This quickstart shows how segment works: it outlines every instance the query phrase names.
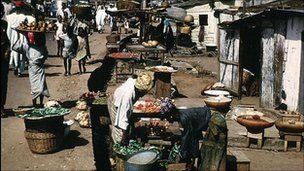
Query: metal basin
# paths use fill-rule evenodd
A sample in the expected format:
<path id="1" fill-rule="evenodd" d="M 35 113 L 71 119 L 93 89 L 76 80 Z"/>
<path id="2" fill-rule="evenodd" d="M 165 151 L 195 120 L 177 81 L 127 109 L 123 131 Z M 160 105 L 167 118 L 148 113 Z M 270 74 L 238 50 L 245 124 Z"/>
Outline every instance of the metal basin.
<path id="1" fill-rule="evenodd" d="M 127 161 L 125 161 L 125 170 L 128 171 L 153 171 L 157 169 L 157 163 L 158 155 L 156 152 L 150 151 L 143 151 L 136 153 L 129 157 Z"/>
<path id="2" fill-rule="evenodd" d="M 209 107 L 220 109 L 224 109 L 229 107 L 232 101 L 232 99 L 226 97 L 222 97 L 218 96 L 220 97 L 211 97 L 204 99 L 205 104 Z"/>
<path id="3" fill-rule="evenodd" d="M 261 132 L 266 128 L 268 128 L 274 125 L 275 121 L 272 119 L 264 116 L 252 115 L 254 116 L 246 115 L 242 115 L 237 118 L 237 122 L 242 125 L 245 126 L 248 131 L 252 133 L 256 133 Z"/>
<path id="4" fill-rule="evenodd" d="M 289 133 L 299 133 L 304 132 L 304 122 L 299 121 L 295 121 L 291 120 L 287 121 L 277 120 L 275 123 L 276 128 L 280 131 L 281 131 Z"/>

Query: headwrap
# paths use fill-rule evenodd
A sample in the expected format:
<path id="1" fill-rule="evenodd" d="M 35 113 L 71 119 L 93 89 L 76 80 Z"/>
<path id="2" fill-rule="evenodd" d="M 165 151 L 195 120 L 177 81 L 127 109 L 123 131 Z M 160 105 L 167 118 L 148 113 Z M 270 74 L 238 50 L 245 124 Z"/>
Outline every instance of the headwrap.
<path id="1" fill-rule="evenodd" d="M 140 90 L 143 91 L 148 91 L 152 88 L 153 84 L 153 82 L 152 78 L 149 74 L 145 73 L 140 73 L 135 82 L 135 87 Z"/>
<path id="2" fill-rule="evenodd" d="M 22 1 L 24 0 L 16 0 L 15 2 L 15 6 L 18 7 L 22 7 L 26 4 Z"/>

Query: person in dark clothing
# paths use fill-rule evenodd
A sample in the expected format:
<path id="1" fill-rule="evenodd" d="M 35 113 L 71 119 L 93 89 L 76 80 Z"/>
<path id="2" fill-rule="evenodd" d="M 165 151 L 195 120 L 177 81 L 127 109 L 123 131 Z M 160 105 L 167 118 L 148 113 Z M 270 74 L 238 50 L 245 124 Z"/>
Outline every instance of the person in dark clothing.
<path id="1" fill-rule="evenodd" d="M 109 118 L 109 114 L 108 110 L 107 105 L 93 105 L 90 109 L 91 126 L 92 132 L 92 137 L 93 151 L 96 169 L 98 171 L 100 170 L 105 171 L 111 170 L 111 166 L 109 158 L 110 156 L 109 151 L 110 153 L 110 145 L 107 140 L 110 138 L 109 129 L 109 125 L 104 122 L 102 123 L 100 118 L 106 119 L 104 118 Z M 88 80 L 87 84 L 89 91 L 97 92 L 98 91 L 105 92 L 107 87 L 107 83 L 111 78 L 112 74 L 112 70 L 115 65 L 115 59 L 106 57 L 105 56 L 102 66 L 98 67 L 92 72 Z M 110 119 L 109 122 L 110 124 Z"/>
<path id="2" fill-rule="evenodd" d="M 171 29 L 171 25 L 168 25 L 166 29 L 165 35 L 165 39 L 166 51 L 168 54 L 169 52 L 171 56 L 173 56 L 171 50 L 174 46 L 174 41 L 175 43 L 172 27 Z"/>
<path id="3" fill-rule="evenodd" d="M 91 74 L 88 80 L 87 86 L 88 86 L 89 91 L 93 91 L 96 92 L 98 91 L 105 92 L 107 85 L 107 84 L 110 80 L 112 75 L 112 71 L 115 65 L 115 59 L 107 57 L 105 57 L 103 61 L 103 62 L 102 66 L 99 67 L 94 70 Z"/>
<path id="4" fill-rule="evenodd" d="M 199 156 L 199 140 L 202 139 L 202 131 L 206 131 L 211 117 L 211 112 L 209 107 L 198 107 L 200 108 L 183 109 L 179 109 L 180 117 L 181 124 L 184 129 L 182 133 L 181 144 L 181 150 L 182 162 L 186 162 L 188 168 L 191 167 L 194 161 L 195 160 L 191 160 Z"/>
<path id="5" fill-rule="evenodd" d="M 7 87 L 8 77 L 9 65 L 10 47 L 10 42 L 8 38 L 6 33 L 7 27 L 7 23 L 5 20 L 1 19 L 1 117 L 5 117 L 6 115 L 6 113 L 4 109 L 4 106 L 6 102 L 7 92 Z M 4 13 L 4 7 L 2 3 L 1 4 L 1 18 L 3 17 Z"/>

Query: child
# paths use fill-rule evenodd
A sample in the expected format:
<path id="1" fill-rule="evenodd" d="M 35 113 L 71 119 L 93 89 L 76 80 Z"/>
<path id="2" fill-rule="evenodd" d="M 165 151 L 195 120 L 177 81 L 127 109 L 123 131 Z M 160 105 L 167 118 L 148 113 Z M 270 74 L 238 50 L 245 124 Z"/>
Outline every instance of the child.
<path id="1" fill-rule="evenodd" d="M 77 35 L 78 43 L 78 48 L 76 56 L 76 60 L 78 61 L 79 70 L 79 74 L 85 73 L 86 72 L 86 68 L 85 67 L 86 61 L 89 56 L 88 51 L 87 38 L 87 34 L 84 28 L 83 27 L 79 27 L 78 30 L 78 37 Z M 83 71 L 82 69 L 83 67 Z"/>
<path id="2" fill-rule="evenodd" d="M 64 46 L 62 55 L 64 62 L 65 73 L 64 74 L 65 76 L 70 75 L 71 75 L 71 72 L 72 60 L 75 56 L 78 44 L 78 42 L 75 35 L 73 33 L 73 27 L 67 26 L 66 29 L 65 34 L 60 35 L 60 38 L 63 39 L 64 42 Z"/>
<path id="3" fill-rule="evenodd" d="M 57 27 L 57 29 L 55 33 L 55 38 L 57 42 L 57 56 L 60 56 L 58 55 L 62 56 L 62 49 L 63 43 L 59 36 L 62 34 L 63 34 L 63 19 L 61 15 L 58 15 L 57 20 L 57 22 L 55 23 Z"/>

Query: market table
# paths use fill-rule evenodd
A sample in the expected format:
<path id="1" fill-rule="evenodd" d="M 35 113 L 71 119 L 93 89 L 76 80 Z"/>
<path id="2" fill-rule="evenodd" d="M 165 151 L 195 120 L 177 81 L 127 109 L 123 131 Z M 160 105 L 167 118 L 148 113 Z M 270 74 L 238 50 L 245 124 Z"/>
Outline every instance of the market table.
<path id="1" fill-rule="evenodd" d="M 144 47 L 143 45 L 140 44 L 136 45 L 127 45 L 126 47 L 129 51 L 134 52 L 142 53 L 141 54 L 141 59 L 143 55 L 143 53 L 152 53 L 154 57 L 155 58 L 159 58 L 159 54 L 162 54 L 161 59 L 161 64 L 163 65 L 165 57 L 165 53 L 166 49 L 164 46 L 160 45 L 159 45 L 155 47 Z"/>
<path id="2" fill-rule="evenodd" d="M 119 78 L 119 76 L 130 76 L 134 74 L 134 60 L 138 58 L 139 56 L 137 54 L 126 52 L 119 52 L 115 53 L 112 53 L 108 56 L 111 58 L 115 59 L 116 61 L 115 70 L 116 82 L 118 82 Z M 122 66 L 129 66 L 127 67 L 119 67 L 119 62 L 122 63 Z M 124 69 L 127 69 L 131 72 L 123 72 Z"/>
<path id="3" fill-rule="evenodd" d="M 193 109 L 193 108 L 204 107 L 205 105 L 204 100 L 200 98 L 178 98 L 173 100 L 175 100 L 175 105 L 178 110 Z M 139 119 L 140 118 L 159 118 L 164 119 L 165 117 L 164 115 L 159 112 L 155 113 L 143 113 L 133 110 L 133 111 L 130 117 L 130 134 L 129 132 L 130 137 L 134 137 L 135 123 L 135 121 Z M 180 117 L 176 115 L 175 114 L 174 121 L 180 122 Z"/>
<path id="4" fill-rule="evenodd" d="M 121 51 L 124 46 L 122 45 L 124 45 L 126 40 L 135 34 L 136 33 L 131 33 L 133 34 L 119 34 L 120 38 L 118 42 L 112 43 L 107 42 L 106 45 L 107 48 L 110 53 L 112 49 L 116 50 L 117 52 Z"/>

